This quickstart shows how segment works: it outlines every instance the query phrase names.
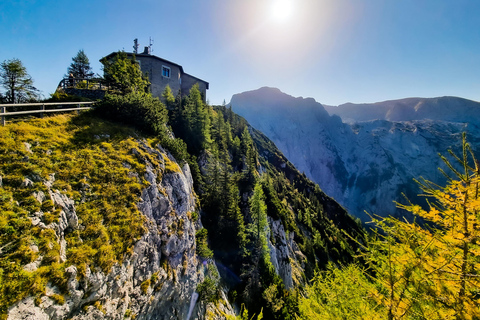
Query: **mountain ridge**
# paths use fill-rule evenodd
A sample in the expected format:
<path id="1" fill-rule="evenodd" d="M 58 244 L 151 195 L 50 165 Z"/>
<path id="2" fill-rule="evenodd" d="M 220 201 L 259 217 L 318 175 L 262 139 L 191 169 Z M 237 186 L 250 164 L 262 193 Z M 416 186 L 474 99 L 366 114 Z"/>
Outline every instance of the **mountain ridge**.
<path id="1" fill-rule="evenodd" d="M 396 208 L 394 201 L 403 201 L 403 193 L 410 199 L 416 199 L 420 191 L 412 179 L 422 177 L 438 183 L 444 182 L 444 176 L 438 172 L 437 167 L 445 168 L 438 154 L 445 154 L 448 149 L 457 148 L 461 140 L 461 132 L 466 131 L 474 147 L 480 136 L 477 122 L 472 120 L 480 111 L 480 104 L 466 99 L 450 97 L 432 98 L 409 98 L 402 100 L 389 100 L 388 106 L 378 107 L 382 103 L 360 105 L 357 113 L 363 117 L 347 114 L 350 109 L 355 108 L 356 104 L 348 104 L 337 107 L 325 106 L 311 98 L 296 98 L 273 88 L 264 87 L 259 89 L 237 94 L 232 97 L 230 104 L 234 111 L 246 118 L 249 123 L 269 137 L 293 164 L 308 177 L 320 185 L 323 190 L 346 208 L 349 212 L 365 221 L 370 219 L 366 212 L 384 215 L 403 215 Z M 411 119 L 402 121 L 394 121 L 388 119 Z M 369 107 L 373 112 L 362 112 Z M 444 111 L 436 115 L 435 109 Z"/>
<path id="2" fill-rule="evenodd" d="M 324 106 L 328 113 L 338 115 L 346 122 L 353 121 L 353 122 L 373 120 L 405 121 L 424 120 L 433 120 L 457 122 L 472 122 L 478 125 L 478 117 L 480 114 L 479 103 L 474 101 L 458 97 L 448 96 L 425 98 L 420 97 L 389 100 L 373 103 L 364 103 L 360 104 L 350 103 L 342 104 L 336 107 L 328 106 Z"/>

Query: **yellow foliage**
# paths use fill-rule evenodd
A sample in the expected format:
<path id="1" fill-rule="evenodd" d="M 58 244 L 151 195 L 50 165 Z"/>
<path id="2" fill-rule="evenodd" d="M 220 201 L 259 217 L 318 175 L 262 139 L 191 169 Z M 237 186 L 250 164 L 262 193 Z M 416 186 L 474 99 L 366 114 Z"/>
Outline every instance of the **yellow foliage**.
<path id="1" fill-rule="evenodd" d="M 317 275 L 312 284 L 306 288 L 307 295 L 299 300 L 299 319 L 306 319 L 442 319 L 480 319 L 480 167 L 464 137 L 462 158 L 452 155 L 462 169 L 458 171 L 446 158 L 442 158 L 455 175 L 455 179 L 450 179 L 444 188 L 425 180 L 419 182 L 423 192 L 428 198 L 428 207 L 424 208 L 413 203 L 399 206 L 425 221 L 423 225 L 393 218 L 373 219 L 381 233 L 377 231 L 363 248 L 362 261 L 367 262 L 368 270 L 360 270 L 354 266 L 348 266 L 342 269 L 333 268 L 321 275 Z"/>
<path id="2" fill-rule="evenodd" d="M 427 229 L 422 229 L 417 225 L 392 219 L 387 220 L 382 225 L 390 224 L 394 227 L 386 227 L 387 231 L 396 241 L 392 249 L 389 263 L 402 272 L 410 272 L 403 278 L 409 282 L 404 284 L 395 282 L 391 274 L 385 274 L 393 292 L 391 302 L 396 307 L 392 309 L 393 319 L 399 318 L 405 311 L 414 314 L 429 314 L 429 319 L 480 319 L 480 311 L 478 305 L 478 296 L 480 292 L 480 230 L 480 200 L 479 196 L 480 172 L 477 168 L 470 165 L 478 163 L 464 137 L 462 158 L 452 154 L 462 168 L 462 172 L 455 170 L 450 162 L 443 158 L 447 165 L 456 174 L 456 180 L 451 179 L 444 189 L 424 179 L 420 184 L 425 195 L 430 198 L 429 207 L 425 210 L 416 205 L 398 205 L 402 208 L 432 223 Z M 395 297 L 395 284 L 402 292 L 403 296 Z M 411 299 L 403 292 L 415 290 L 415 295 Z M 406 300 L 408 305 L 401 307 Z M 395 308 L 400 309 L 396 313 Z"/>

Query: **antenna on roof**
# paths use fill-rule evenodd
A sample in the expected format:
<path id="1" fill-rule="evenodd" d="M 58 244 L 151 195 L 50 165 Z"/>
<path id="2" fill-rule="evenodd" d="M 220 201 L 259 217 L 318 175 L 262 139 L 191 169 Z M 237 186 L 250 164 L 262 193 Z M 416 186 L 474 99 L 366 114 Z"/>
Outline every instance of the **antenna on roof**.
<path id="1" fill-rule="evenodd" d="M 149 44 L 148 49 L 149 47 L 149 52 L 151 53 L 153 52 L 152 45 L 153 47 L 153 42 L 154 42 L 152 38 L 150 36 L 149 39 Z"/>
<path id="2" fill-rule="evenodd" d="M 134 54 L 137 54 L 138 53 L 138 49 L 139 45 L 138 42 L 138 38 L 135 38 L 134 40 L 134 44 L 133 48 L 134 50 Z"/>

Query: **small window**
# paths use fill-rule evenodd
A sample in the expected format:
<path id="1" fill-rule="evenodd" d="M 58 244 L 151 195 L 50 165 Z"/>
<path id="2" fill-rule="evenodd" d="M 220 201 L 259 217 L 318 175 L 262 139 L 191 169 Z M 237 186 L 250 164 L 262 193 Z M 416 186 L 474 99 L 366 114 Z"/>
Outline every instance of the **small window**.
<path id="1" fill-rule="evenodd" d="M 165 66 L 162 66 L 162 76 L 168 78 L 170 78 L 170 68 Z"/>

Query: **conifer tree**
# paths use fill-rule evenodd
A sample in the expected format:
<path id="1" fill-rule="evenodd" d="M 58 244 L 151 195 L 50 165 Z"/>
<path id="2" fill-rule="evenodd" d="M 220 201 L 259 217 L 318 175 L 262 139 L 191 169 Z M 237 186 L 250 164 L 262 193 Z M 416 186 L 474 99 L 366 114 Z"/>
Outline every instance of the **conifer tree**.
<path id="1" fill-rule="evenodd" d="M 256 168 L 257 160 L 257 155 L 255 147 L 247 126 L 245 126 L 241 137 L 241 149 L 243 154 L 246 167 L 244 171 L 245 176 L 249 182 L 253 182 L 257 174 Z"/>
<path id="2" fill-rule="evenodd" d="M 198 83 L 191 88 L 189 95 L 186 98 L 185 106 L 183 110 L 183 118 L 185 121 L 185 139 L 191 143 L 193 153 L 196 153 L 200 150 L 207 148 L 211 142 L 210 129 L 211 128 L 209 111 L 202 98 L 199 90 Z"/>
<path id="3" fill-rule="evenodd" d="M 172 110 L 174 108 L 175 104 L 175 97 L 173 94 L 169 85 L 167 85 L 164 90 L 162 94 L 162 97 L 166 106 L 168 110 Z"/>
<path id="4" fill-rule="evenodd" d="M 169 123 L 176 134 L 180 137 L 185 137 L 186 127 L 184 117 L 184 112 L 182 103 L 182 99 L 180 91 L 174 96 L 168 84 L 162 95 L 163 99 L 166 101 L 166 105 L 168 110 L 169 118 Z"/>
<path id="5" fill-rule="evenodd" d="M 466 141 L 466 135 L 463 133 L 462 153 L 460 157 L 449 151 L 455 162 L 450 162 L 445 156 L 441 157 L 454 175 L 454 179 L 447 176 L 449 180 L 446 187 L 440 187 L 433 183 L 424 179 L 419 183 L 425 195 L 430 198 L 429 207 L 425 210 L 419 206 L 413 204 L 401 206 L 403 208 L 433 223 L 434 226 L 423 232 L 427 258 L 422 259 L 422 266 L 432 285 L 429 291 L 430 297 L 435 304 L 437 308 L 446 308 L 445 315 L 455 315 L 455 319 L 480 319 L 480 313 L 480 241 L 480 197 L 479 193 L 480 185 L 480 166 L 470 146 Z M 456 167 L 462 168 L 458 171 Z"/>
<path id="6" fill-rule="evenodd" d="M 38 98 L 38 90 L 33 85 L 33 79 L 27 72 L 26 68 L 19 59 L 4 60 L 0 67 L 0 83 L 5 89 L 5 100 L 10 103 L 19 103 L 34 100 Z"/>
<path id="7" fill-rule="evenodd" d="M 169 123 L 172 127 L 174 131 L 174 132 L 179 130 L 179 126 L 181 122 L 181 100 L 180 100 L 179 104 L 176 98 L 173 94 L 171 89 L 169 85 L 167 85 L 164 90 L 162 94 L 162 99 L 164 102 L 168 112 L 169 118 Z"/>
<path id="8" fill-rule="evenodd" d="M 253 194 L 249 201 L 250 207 L 250 214 L 252 218 L 253 222 L 250 229 L 253 234 L 255 241 L 257 249 L 261 252 L 261 256 L 265 258 L 269 255 L 268 248 L 267 235 L 268 231 L 267 208 L 265 202 L 265 198 L 263 190 L 260 183 L 256 183 L 254 189 Z"/>
<path id="9" fill-rule="evenodd" d="M 235 229 L 236 238 L 237 246 L 239 250 L 239 255 L 244 258 L 247 254 L 247 239 L 245 223 L 244 218 L 242 214 L 239 206 L 240 202 L 240 197 L 238 188 L 236 184 L 236 179 L 232 178 L 232 185 L 230 189 L 228 215 L 233 217 Z"/>
<path id="10" fill-rule="evenodd" d="M 91 70 L 90 63 L 88 58 L 83 49 L 82 49 L 80 50 L 79 50 L 76 56 L 72 58 L 72 62 L 70 66 L 68 68 L 68 74 L 72 74 L 73 78 L 87 79 L 91 78 L 94 74 Z"/>
<path id="11" fill-rule="evenodd" d="M 349 265 L 341 269 L 337 268 L 333 264 L 329 264 L 327 270 L 322 272 L 317 272 L 311 282 L 311 285 L 306 287 L 306 295 L 299 299 L 299 310 L 297 319 L 308 320 L 314 319 L 331 320 L 384 320 L 387 316 L 385 308 L 371 299 L 372 292 L 376 292 L 375 285 L 369 281 L 365 271 L 355 264 Z"/>
<path id="12" fill-rule="evenodd" d="M 423 179 L 418 181 L 425 196 L 429 199 L 427 209 L 415 204 L 397 205 L 425 221 L 420 225 L 415 222 L 402 221 L 392 217 L 373 220 L 380 231 L 369 239 L 361 259 L 367 263 L 368 270 L 364 271 L 365 278 L 352 283 L 352 290 L 361 291 L 364 298 L 363 303 L 355 305 L 355 292 L 348 292 L 349 299 L 328 299 L 317 296 L 320 286 L 326 296 L 338 294 L 338 289 L 324 285 L 325 279 L 317 278 L 313 283 L 314 291 L 310 291 L 310 296 L 301 299 L 301 314 L 310 317 L 314 314 L 322 314 L 317 318 L 328 319 L 407 319 L 480 319 L 480 220 L 480 166 L 464 136 L 462 142 L 463 152 L 460 157 L 449 151 L 455 162 L 442 158 L 454 176 L 453 178 L 442 171 L 448 178 L 447 186 L 442 187 Z M 349 282 L 352 268 L 348 267 L 341 270 L 335 270 L 329 274 L 335 277 Z M 367 315 L 366 309 L 378 311 L 366 317 L 358 317 L 352 315 Z M 314 312 L 307 311 L 308 307 L 316 308 Z"/>
<path id="13" fill-rule="evenodd" d="M 130 60 L 125 52 L 119 52 L 111 59 L 103 58 L 101 61 L 105 75 L 105 80 L 121 94 L 136 93 L 145 93 L 148 86 L 150 84 L 148 80 L 143 74 L 138 63 L 136 61 L 134 57 Z"/>

